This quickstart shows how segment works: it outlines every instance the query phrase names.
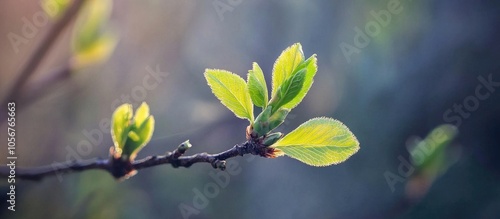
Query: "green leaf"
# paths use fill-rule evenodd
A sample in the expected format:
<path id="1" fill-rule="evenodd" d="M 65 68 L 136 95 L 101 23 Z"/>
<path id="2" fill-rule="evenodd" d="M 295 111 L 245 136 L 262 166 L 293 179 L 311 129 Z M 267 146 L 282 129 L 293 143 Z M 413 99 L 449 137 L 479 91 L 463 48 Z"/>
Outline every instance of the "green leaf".
<path id="1" fill-rule="evenodd" d="M 112 118 L 111 131 L 111 135 L 114 143 L 115 149 L 120 154 L 122 150 L 128 137 L 128 133 L 130 129 L 130 122 L 133 116 L 133 113 L 131 104 L 123 104 L 116 109 L 113 114 Z"/>
<path id="2" fill-rule="evenodd" d="M 133 124 L 130 129 L 129 136 L 123 149 L 123 154 L 129 155 L 131 160 L 135 159 L 137 154 L 150 140 L 152 136 L 154 129 L 154 125 L 155 121 L 153 116 L 149 112 L 149 106 L 143 102 L 134 115 Z"/>
<path id="3" fill-rule="evenodd" d="M 105 26 L 110 16 L 112 8 L 112 0 L 92 0 L 83 5 L 82 11 L 75 24 L 75 28 L 73 30 L 73 51 L 79 52 L 85 50 L 92 45 L 95 41 L 99 39 L 102 34 L 106 30 Z"/>
<path id="4" fill-rule="evenodd" d="M 296 43 L 283 51 L 276 61 L 273 68 L 272 83 L 272 92 L 271 96 L 274 97 L 278 89 L 284 82 L 286 80 L 291 76 L 295 69 L 299 64 L 303 62 L 304 58 L 302 47 L 300 43 Z"/>
<path id="5" fill-rule="evenodd" d="M 273 107 L 273 112 L 279 109 L 284 105 L 288 103 L 293 100 L 298 95 L 302 88 L 305 80 L 306 73 L 307 73 L 306 69 L 302 69 L 283 82 L 281 86 L 279 87 L 277 92 L 273 98 L 270 102 L 269 105 Z"/>
<path id="6" fill-rule="evenodd" d="M 98 38 L 90 44 L 83 50 L 78 51 L 74 51 L 74 55 L 72 58 L 72 63 L 75 68 L 79 68 L 90 65 L 102 62 L 108 59 L 114 50 L 119 39 L 114 35 L 109 33 L 108 34 L 104 34 Z"/>
<path id="7" fill-rule="evenodd" d="M 263 72 L 262 71 L 259 65 L 255 62 L 253 64 L 253 69 L 249 71 L 247 78 L 248 84 L 248 88 L 253 104 L 259 107 L 263 108 L 267 107 L 268 97 L 268 92 L 266 83 Z"/>
<path id="8" fill-rule="evenodd" d="M 72 38 L 73 64 L 76 68 L 80 68 L 84 66 L 104 61 L 108 58 L 114 49 L 118 41 L 118 37 L 111 33 L 106 25 L 110 16 L 112 8 L 112 0 L 93 0 L 88 2 L 83 6 L 82 11 L 79 15 L 73 30 Z"/>
<path id="9" fill-rule="evenodd" d="M 286 117 L 290 111 L 287 109 L 280 109 L 277 111 L 271 114 L 272 110 L 273 112 L 273 107 L 269 106 L 257 116 L 253 125 L 253 134 L 254 134 L 260 137 L 265 135 L 276 128 L 283 123 Z"/>
<path id="10" fill-rule="evenodd" d="M 115 151 L 120 158 L 134 160 L 137 154 L 148 142 L 149 142 L 152 136 L 154 129 L 154 117 L 149 112 L 149 107 L 144 101 L 133 116 L 132 104 L 124 104 L 118 107 L 113 114 L 111 130 L 112 139 L 114 143 Z"/>
<path id="11" fill-rule="evenodd" d="M 290 111 L 290 110 L 281 108 L 272 114 L 268 121 L 269 125 L 268 129 L 269 128 L 268 132 L 272 131 L 273 130 L 278 127 L 285 121 L 286 117 Z"/>
<path id="12" fill-rule="evenodd" d="M 280 132 L 275 132 L 277 133 L 272 133 L 266 136 L 265 137 L 262 142 L 263 145 L 268 146 L 273 144 L 279 140 L 279 139 L 283 137 L 283 134 Z"/>
<path id="13" fill-rule="evenodd" d="M 150 116 L 150 112 L 149 107 L 144 101 L 137 109 L 135 114 L 134 116 L 134 120 L 136 127 L 140 127 L 146 120 Z"/>
<path id="14" fill-rule="evenodd" d="M 257 116 L 253 125 L 253 134 L 259 136 L 263 136 L 269 132 L 269 118 L 273 115 L 271 114 L 272 108 L 272 106 L 270 106 L 266 108 Z"/>
<path id="15" fill-rule="evenodd" d="M 409 151 L 411 156 L 412 163 L 416 166 L 417 170 L 424 172 L 431 175 L 435 175 L 447 168 L 447 161 L 448 159 L 446 150 L 448 146 L 458 133 L 458 129 L 454 126 L 446 124 L 445 125 L 441 125 L 432 130 L 426 137 L 425 139 L 419 142 Z"/>
<path id="16" fill-rule="evenodd" d="M 205 73 L 205 77 L 214 94 L 221 102 L 224 105 L 233 112 L 236 116 L 240 118 L 244 118 L 248 119 L 253 124 L 253 106 L 251 100 L 250 94 L 247 90 L 247 85 L 243 79 L 239 76 L 235 74 L 228 71 L 215 69 L 206 69 Z"/>
<path id="17" fill-rule="evenodd" d="M 300 65 L 297 68 L 297 70 L 304 68 L 305 68 L 306 72 L 305 74 L 305 78 L 301 88 L 297 95 L 291 100 L 283 106 L 283 108 L 292 109 L 296 107 L 303 99 L 306 95 L 312 86 L 314 77 L 317 71 L 317 61 L 316 54 L 314 54 L 304 62 Z"/>
<path id="18" fill-rule="evenodd" d="M 282 150 L 286 155 L 313 166 L 326 166 L 343 162 L 359 150 L 359 143 L 356 138 L 352 133 L 345 125 L 338 121 L 330 118 L 321 117 L 312 119 L 304 123 L 271 146 L 272 147 Z"/>

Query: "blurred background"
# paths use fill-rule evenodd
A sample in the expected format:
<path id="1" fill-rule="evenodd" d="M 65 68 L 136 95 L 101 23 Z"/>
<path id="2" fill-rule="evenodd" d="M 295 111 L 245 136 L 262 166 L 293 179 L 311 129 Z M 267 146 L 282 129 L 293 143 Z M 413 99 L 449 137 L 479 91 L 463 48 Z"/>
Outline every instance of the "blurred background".
<path id="1" fill-rule="evenodd" d="M 285 48 L 296 42 L 301 42 L 306 58 L 315 53 L 318 57 L 318 69 L 313 86 L 304 100 L 290 115 L 280 130 L 286 133 L 312 117 L 327 116 L 340 120 L 348 126 L 360 142 L 360 151 L 345 162 L 335 166 L 315 168 L 286 157 L 267 159 L 259 157 L 238 157 L 231 160 L 236 169 L 222 185 L 212 176 L 219 173 L 206 163 L 176 169 L 166 165 L 142 170 L 132 178 L 119 183 L 106 172 L 97 170 L 46 178 L 38 182 L 16 180 L 16 212 L 7 211 L 8 203 L 0 201 L 0 218 L 476 218 L 498 218 L 500 214 L 500 90 L 500 50 L 499 37 L 500 1 L 409 0 L 353 1 L 269 1 L 227 0 L 199 1 L 138 1 L 124 0 L 93 4 L 95 14 L 88 13 L 89 7 L 82 9 L 80 18 L 64 30 L 27 83 L 17 103 L 17 165 L 24 167 L 48 165 L 60 162 L 106 158 L 112 142 L 108 129 L 101 130 L 101 123 L 108 121 L 115 107 L 122 102 L 131 102 L 136 108 L 143 100 L 148 103 L 156 120 L 156 128 L 151 143 L 139 153 L 138 158 L 172 151 L 181 142 L 189 138 L 194 147 L 187 154 L 203 152 L 217 153 L 245 140 L 246 121 L 236 118 L 212 94 L 203 76 L 204 68 L 219 68 L 234 72 L 245 78 L 253 62 L 259 62 L 269 82 L 274 61 Z M 57 12 L 44 22 L 47 1 L 29 0 L 5 0 L 0 3 L 0 93 L 3 98 L 29 57 L 58 18 Z M 426 177 L 415 167 L 404 166 L 401 159 L 411 162 L 409 149 L 417 137 L 423 138 L 435 128 L 444 123 L 456 124 L 458 133 L 446 150 L 439 173 Z M 69 63 L 73 67 L 69 77 L 51 84 L 43 93 L 35 92 L 31 98 L 29 90 Z M 94 16 L 98 21 L 89 44 L 78 42 L 79 25 Z M 0 190 L 6 200 L 9 184 L 2 178 Z M 5 146 L 7 124 L 2 120 L 0 136 Z M 0 163 L 7 164 L 6 146 L 0 150 Z M 82 142 L 92 142 L 91 147 L 84 146 Z"/>

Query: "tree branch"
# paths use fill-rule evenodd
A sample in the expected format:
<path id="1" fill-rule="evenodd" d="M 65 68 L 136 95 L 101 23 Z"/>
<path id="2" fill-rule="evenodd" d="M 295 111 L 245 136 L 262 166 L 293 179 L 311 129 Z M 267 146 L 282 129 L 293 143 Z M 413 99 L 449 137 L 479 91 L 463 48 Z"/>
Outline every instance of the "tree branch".
<path id="1" fill-rule="evenodd" d="M 58 37 L 67 25 L 78 13 L 82 6 L 85 0 L 75 0 L 62 16 L 51 28 L 38 46 L 28 60 L 18 75 L 13 84 L 6 93 L 8 94 L 5 96 L 1 106 L 6 106 L 8 102 L 13 101 L 17 96 L 19 92 L 32 74 L 36 69 L 52 46 Z"/>
<path id="2" fill-rule="evenodd" d="M 48 73 L 47 76 L 39 80 L 32 83 L 29 83 L 25 90 L 23 89 L 17 101 L 25 108 L 26 108 L 36 101 L 41 98 L 52 90 L 53 90 L 55 85 L 66 80 L 70 78 L 72 70 L 71 64 L 67 63 L 57 68 Z"/>
<path id="3" fill-rule="evenodd" d="M 245 143 L 235 145 L 230 149 L 220 153 L 216 154 L 201 153 L 188 156 L 182 156 L 188 148 L 184 148 L 180 146 L 172 152 L 167 152 L 167 155 L 151 156 L 131 162 L 122 160 L 121 158 L 116 158 L 111 155 L 109 160 L 100 159 L 90 162 L 80 162 L 76 161 L 64 164 L 56 164 L 33 168 L 14 168 L 16 178 L 28 180 L 39 180 L 47 176 L 56 176 L 60 177 L 62 174 L 97 169 L 107 171 L 116 178 L 126 178 L 134 174 L 138 170 L 165 164 L 170 164 L 174 167 L 189 167 L 196 163 L 210 163 L 215 168 L 225 170 L 226 166 L 225 160 L 230 158 L 247 154 L 257 155 L 265 157 L 272 157 L 273 149 L 252 141 L 246 141 Z M 11 169 L 9 165 L 0 167 L 0 176 L 5 177 L 9 177 Z"/>

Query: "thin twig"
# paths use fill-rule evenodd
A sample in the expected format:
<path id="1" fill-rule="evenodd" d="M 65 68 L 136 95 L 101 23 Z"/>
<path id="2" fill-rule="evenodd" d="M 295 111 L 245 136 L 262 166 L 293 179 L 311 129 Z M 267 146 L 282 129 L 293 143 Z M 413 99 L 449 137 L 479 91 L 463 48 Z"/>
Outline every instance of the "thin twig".
<path id="1" fill-rule="evenodd" d="M 80 162 L 76 161 L 65 164 L 59 164 L 33 168 L 15 168 L 15 178 L 29 180 L 39 180 L 47 176 L 61 176 L 62 174 L 90 170 L 95 169 L 104 170 L 108 172 L 116 178 L 121 178 L 128 175 L 131 172 L 138 170 L 165 164 L 170 164 L 174 167 L 189 167 L 196 163 L 210 163 L 212 167 L 225 170 L 225 160 L 230 158 L 247 154 L 259 155 L 264 157 L 268 157 L 268 150 L 265 146 L 247 141 L 242 144 L 237 144 L 230 149 L 220 153 L 216 154 L 201 153 L 188 156 L 180 156 L 176 157 L 176 151 L 180 151 L 178 147 L 174 152 L 169 152 L 165 155 L 155 156 L 150 156 L 143 159 L 134 161 L 131 163 L 124 162 L 118 158 L 111 156 L 109 160 L 99 159 L 92 162 Z M 10 166 L 0 166 L 0 177 L 9 177 L 11 171 Z M 181 155 L 186 151 L 184 150 Z"/>
<path id="2" fill-rule="evenodd" d="M 41 98 L 52 90 L 53 90 L 54 86 L 55 85 L 66 80 L 70 78 L 71 73 L 72 69 L 69 63 L 59 67 L 55 69 L 48 73 L 46 77 L 28 84 L 25 89 L 22 90 L 21 95 L 17 101 L 24 107 L 22 108 L 27 108 L 28 106 Z"/>
<path id="3" fill-rule="evenodd" d="M 34 103 L 45 95 L 56 88 L 53 86 L 70 78 L 73 69 L 69 63 L 67 63 L 55 69 L 50 72 L 46 76 L 39 80 L 28 84 L 25 88 L 21 90 L 17 97 L 16 104 L 22 105 L 23 107 L 17 110 L 17 112 L 29 108 L 30 105 Z M 7 119 L 7 113 L 0 108 L 0 124 L 4 123 Z"/>
<path id="4" fill-rule="evenodd" d="M 53 165 L 41 166 L 43 167 L 27 168 L 17 167 L 13 166 L 14 170 L 15 171 L 11 172 L 11 166 L 0 166 L 0 176 L 5 177 L 15 177 L 16 179 L 35 180 L 39 180 L 47 176 L 59 176 L 63 174 L 88 170 L 95 169 L 109 170 L 109 160 L 97 160 L 95 161 L 86 163 L 82 162 L 62 163 L 56 163 Z"/>
<path id="5" fill-rule="evenodd" d="M 46 35 L 30 57 L 14 81 L 3 101 L 1 106 L 6 106 L 8 102 L 13 101 L 17 96 L 19 92 L 39 65 L 58 37 L 70 21 L 77 15 L 83 4 L 86 0 L 75 0 L 72 4 L 66 11 L 63 15 L 50 29 Z"/>

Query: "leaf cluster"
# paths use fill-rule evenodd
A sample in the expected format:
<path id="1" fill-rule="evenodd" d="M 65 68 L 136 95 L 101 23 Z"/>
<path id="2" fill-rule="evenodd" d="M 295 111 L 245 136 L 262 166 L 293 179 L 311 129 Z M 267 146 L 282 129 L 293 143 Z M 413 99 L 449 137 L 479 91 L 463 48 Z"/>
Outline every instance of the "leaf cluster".
<path id="1" fill-rule="evenodd" d="M 246 81 L 236 74 L 225 70 L 213 69 L 205 69 L 205 77 L 215 96 L 230 110 L 239 118 L 246 119 L 251 123 L 247 129 L 247 138 L 260 143 L 264 146 L 273 148 L 275 155 L 285 154 L 312 166 L 325 166 L 339 163 L 344 161 L 359 150 L 359 142 L 346 126 L 334 119 L 322 117 L 309 120 L 284 137 L 280 132 L 272 133 L 272 131 L 284 122 L 289 112 L 302 101 L 312 86 L 317 69 L 317 59 L 315 54 L 306 59 L 300 43 L 296 43 L 284 50 L 275 62 L 272 72 L 272 89 L 270 97 L 263 71 L 257 63 L 253 63 L 252 68 L 248 72 Z M 254 118 L 254 106 L 262 108 L 261 113 Z"/>

